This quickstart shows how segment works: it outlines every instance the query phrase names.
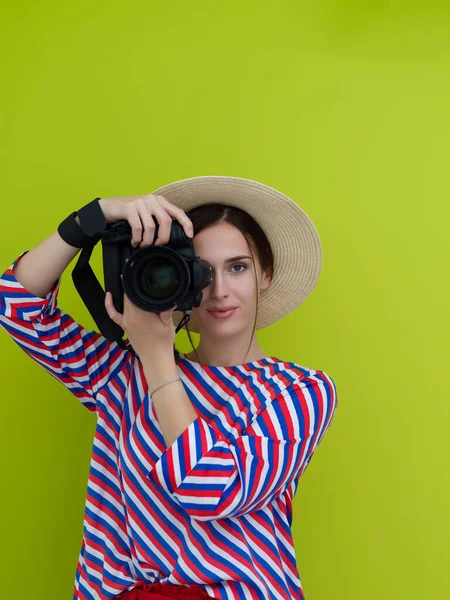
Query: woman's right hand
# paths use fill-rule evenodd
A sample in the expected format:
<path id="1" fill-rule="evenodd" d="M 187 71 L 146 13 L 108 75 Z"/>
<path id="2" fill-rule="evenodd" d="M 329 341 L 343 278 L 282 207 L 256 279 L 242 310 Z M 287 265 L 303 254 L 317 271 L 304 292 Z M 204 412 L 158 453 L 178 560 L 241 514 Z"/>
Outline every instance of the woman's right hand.
<path id="1" fill-rule="evenodd" d="M 177 219 L 182 226 L 187 236 L 192 238 L 194 234 L 192 222 L 181 208 L 177 207 L 160 195 L 147 194 L 140 196 L 128 196 L 100 198 L 99 203 L 107 223 L 112 223 L 122 220 L 127 220 L 132 230 L 132 238 L 131 243 L 133 247 L 144 247 L 152 245 L 154 239 L 155 225 L 152 215 L 154 215 L 158 223 L 158 237 L 154 245 L 166 245 L 169 241 L 173 218 Z"/>

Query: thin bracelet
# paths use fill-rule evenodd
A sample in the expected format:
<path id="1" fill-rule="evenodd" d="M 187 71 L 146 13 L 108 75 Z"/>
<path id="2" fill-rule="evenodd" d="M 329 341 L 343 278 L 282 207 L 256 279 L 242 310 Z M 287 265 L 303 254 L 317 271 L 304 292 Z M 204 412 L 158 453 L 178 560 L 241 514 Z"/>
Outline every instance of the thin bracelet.
<path id="1" fill-rule="evenodd" d="M 163 387 L 170 384 L 182 380 L 179 378 L 174 380 L 173 380 L 162 385 L 157 388 L 152 392 L 150 392 L 150 394 L 152 397 L 154 393 Z"/>

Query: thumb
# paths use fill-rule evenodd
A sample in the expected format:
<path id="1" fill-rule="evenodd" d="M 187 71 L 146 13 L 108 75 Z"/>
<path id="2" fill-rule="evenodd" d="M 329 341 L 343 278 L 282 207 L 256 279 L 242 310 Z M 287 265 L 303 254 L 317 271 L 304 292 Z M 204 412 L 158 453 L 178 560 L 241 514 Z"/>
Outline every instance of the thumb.
<path id="1" fill-rule="evenodd" d="M 122 326 L 122 319 L 123 315 L 116 310 L 113 303 L 112 296 L 111 292 L 106 292 L 105 299 L 105 307 L 107 311 L 109 317 L 116 323 L 120 326 Z"/>
<path id="2" fill-rule="evenodd" d="M 175 310 L 176 307 L 173 308 L 159 313 L 160 317 L 163 322 L 167 323 L 167 324 L 172 322 L 173 320 L 173 314 Z"/>

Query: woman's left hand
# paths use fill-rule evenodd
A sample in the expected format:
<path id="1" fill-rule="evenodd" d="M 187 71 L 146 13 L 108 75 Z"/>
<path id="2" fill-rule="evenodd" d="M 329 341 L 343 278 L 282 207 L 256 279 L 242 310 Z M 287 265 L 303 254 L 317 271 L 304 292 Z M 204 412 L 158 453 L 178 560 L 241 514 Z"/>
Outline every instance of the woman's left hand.
<path id="1" fill-rule="evenodd" d="M 111 292 L 107 292 L 105 296 L 105 307 L 110 318 L 124 330 L 133 348 L 138 355 L 140 357 L 146 354 L 159 355 L 166 352 L 173 353 L 173 346 L 175 342 L 175 328 L 173 320 L 173 314 L 175 308 L 158 314 L 145 311 L 141 309 L 132 303 L 124 291 L 124 313 L 122 314 L 116 310 L 113 304 Z"/>

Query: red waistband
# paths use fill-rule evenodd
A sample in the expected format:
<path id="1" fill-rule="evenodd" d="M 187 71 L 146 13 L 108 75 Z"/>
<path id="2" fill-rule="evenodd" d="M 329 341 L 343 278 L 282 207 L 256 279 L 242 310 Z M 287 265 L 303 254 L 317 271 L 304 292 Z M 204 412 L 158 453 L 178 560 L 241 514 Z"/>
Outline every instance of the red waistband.
<path id="1" fill-rule="evenodd" d="M 179 599 L 183 599 L 187 600 L 192 599 L 210 598 L 203 587 L 196 585 L 189 587 L 185 585 L 178 585 L 156 582 L 151 584 L 141 583 L 130 591 L 126 592 L 118 597 L 118 600 L 165 600 L 166 598 Z"/>

